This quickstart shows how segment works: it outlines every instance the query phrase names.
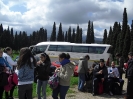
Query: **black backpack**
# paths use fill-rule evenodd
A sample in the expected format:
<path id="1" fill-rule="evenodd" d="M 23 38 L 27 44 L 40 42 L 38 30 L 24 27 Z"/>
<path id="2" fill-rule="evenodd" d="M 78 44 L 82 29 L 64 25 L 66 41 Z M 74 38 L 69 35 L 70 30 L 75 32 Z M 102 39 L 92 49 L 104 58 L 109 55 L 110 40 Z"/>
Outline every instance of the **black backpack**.
<path id="1" fill-rule="evenodd" d="M 118 83 L 116 82 L 112 84 L 114 85 L 113 86 L 112 93 L 116 95 L 120 95 L 121 93 L 120 87 Z"/>

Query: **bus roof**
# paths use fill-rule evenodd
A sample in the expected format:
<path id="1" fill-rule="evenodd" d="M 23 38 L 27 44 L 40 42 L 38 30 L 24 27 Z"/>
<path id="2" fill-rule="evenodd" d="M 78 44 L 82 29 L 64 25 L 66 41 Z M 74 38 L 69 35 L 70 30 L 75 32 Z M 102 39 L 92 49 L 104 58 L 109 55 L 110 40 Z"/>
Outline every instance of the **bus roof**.
<path id="1" fill-rule="evenodd" d="M 77 43 L 63 42 L 41 42 L 39 43 L 35 46 L 44 45 L 70 45 L 73 46 L 73 45 L 77 46 L 75 45 L 80 46 L 112 46 L 108 44 L 97 44 L 95 43 L 91 44 L 81 43 Z"/>

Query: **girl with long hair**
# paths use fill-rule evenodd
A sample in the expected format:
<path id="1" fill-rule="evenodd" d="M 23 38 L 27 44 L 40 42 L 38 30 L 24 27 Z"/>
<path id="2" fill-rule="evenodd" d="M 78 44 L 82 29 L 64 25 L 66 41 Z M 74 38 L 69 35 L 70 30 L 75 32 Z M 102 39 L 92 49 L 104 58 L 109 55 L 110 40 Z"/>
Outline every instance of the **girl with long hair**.
<path id="1" fill-rule="evenodd" d="M 42 53 L 40 57 L 40 59 L 37 63 L 37 66 L 35 70 L 36 74 L 35 72 L 37 79 L 37 91 L 38 99 L 47 99 L 46 98 L 46 89 L 49 77 L 51 62 L 49 57 L 46 53 Z M 41 94 L 40 96 L 41 92 L 40 93 L 41 90 L 42 88 L 42 98 L 41 98 Z"/>
<path id="2" fill-rule="evenodd" d="M 16 71 L 18 75 L 18 95 L 19 99 L 25 99 L 25 93 L 28 99 L 32 99 L 32 86 L 34 79 L 34 68 L 36 65 L 36 61 L 29 48 L 25 47 L 23 48 L 21 48 L 19 57 L 18 62 L 18 64 L 17 71 Z"/>

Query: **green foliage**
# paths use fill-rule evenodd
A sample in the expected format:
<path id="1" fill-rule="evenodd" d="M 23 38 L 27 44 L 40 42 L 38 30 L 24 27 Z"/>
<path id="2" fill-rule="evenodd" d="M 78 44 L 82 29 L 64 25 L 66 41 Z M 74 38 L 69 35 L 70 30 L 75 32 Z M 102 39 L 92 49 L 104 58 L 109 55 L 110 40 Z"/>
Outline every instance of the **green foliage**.
<path id="1" fill-rule="evenodd" d="M 50 41 L 56 41 L 56 25 L 54 21 L 54 23 L 52 33 L 50 39 Z"/>
<path id="2" fill-rule="evenodd" d="M 105 28 L 104 33 L 103 40 L 103 44 L 106 44 L 107 38 L 107 30 Z"/>
<path id="3" fill-rule="evenodd" d="M 91 25 L 90 19 L 88 23 L 87 35 L 86 39 L 86 43 L 91 43 L 91 30 L 90 27 L 91 29 L 90 23 Z"/>
<path id="4" fill-rule="evenodd" d="M 68 42 L 71 42 L 71 27 L 69 27 L 68 32 L 68 40 L 67 38 Z"/>
<path id="5" fill-rule="evenodd" d="M 59 29 L 57 37 L 57 41 L 62 41 L 62 24 L 60 22 Z"/>
<path id="6" fill-rule="evenodd" d="M 68 41 L 67 30 L 65 36 L 65 41 L 67 42 Z"/>
<path id="7" fill-rule="evenodd" d="M 71 39 L 71 43 L 74 43 L 75 41 L 75 29 L 73 29 L 73 31 Z"/>
<path id="8" fill-rule="evenodd" d="M 79 40 L 79 31 L 80 33 L 79 29 L 79 25 L 77 25 L 76 35 L 75 39 L 75 43 L 79 43 L 78 40 L 79 42 L 78 38 Z"/>

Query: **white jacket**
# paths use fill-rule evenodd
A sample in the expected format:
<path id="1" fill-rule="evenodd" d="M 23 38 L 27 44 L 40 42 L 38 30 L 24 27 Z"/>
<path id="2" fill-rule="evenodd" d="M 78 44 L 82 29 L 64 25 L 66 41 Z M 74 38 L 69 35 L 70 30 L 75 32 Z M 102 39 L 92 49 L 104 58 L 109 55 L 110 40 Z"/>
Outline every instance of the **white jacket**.
<path id="1" fill-rule="evenodd" d="M 11 55 L 10 57 L 7 53 L 3 53 L 3 56 L 6 61 L 7 61 L 10 66 L 16 66 L 17 64 L 17 62 L 14 62 L 11 57 Z"/>

